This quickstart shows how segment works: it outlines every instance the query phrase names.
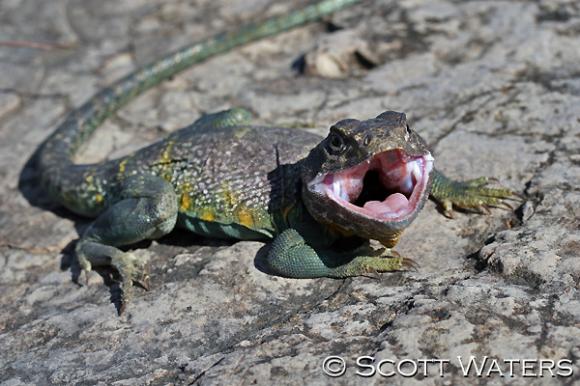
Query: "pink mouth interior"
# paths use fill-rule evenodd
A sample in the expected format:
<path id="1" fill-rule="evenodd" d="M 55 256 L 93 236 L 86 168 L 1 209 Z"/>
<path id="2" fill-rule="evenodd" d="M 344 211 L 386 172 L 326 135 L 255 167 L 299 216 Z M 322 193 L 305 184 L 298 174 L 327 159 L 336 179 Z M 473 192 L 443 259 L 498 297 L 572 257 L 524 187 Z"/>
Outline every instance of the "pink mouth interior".
<path id="1" fill-rule="evenodd" d="M 400 150 L 391 150 L 376 155 L 370 159 L 358 165 L 336 173 L 330 173 L 316 179 L 310 185 L 315 190 L 324 194 L 344 207 L 350 210 L 374 219 L 385 221 L 399 221 L 416 211 L 421 198 L 426 188 L 433 159 L 430 155 L 415 157 L 408 156 Z"/>

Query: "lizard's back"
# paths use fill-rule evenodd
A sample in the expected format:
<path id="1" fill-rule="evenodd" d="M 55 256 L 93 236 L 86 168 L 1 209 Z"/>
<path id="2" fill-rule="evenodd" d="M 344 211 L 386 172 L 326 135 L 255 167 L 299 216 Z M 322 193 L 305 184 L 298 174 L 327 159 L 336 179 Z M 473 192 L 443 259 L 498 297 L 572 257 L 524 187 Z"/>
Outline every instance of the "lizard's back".
<path id="1" fill-rule="evenodd" d="M 297 129 L 251 126 L 199 127 L 193 125 L 173 133 L 164 140 L 153 144 L 125 157 L 107 162 L 95 170 L 91 182 L 109 181 L 103 193 L 114 192 L 124 179 L 143 174 L 153 174 L 169 181 L 174 188 L 179 200 L 179 224 L 195 232 L 211 236 L 227 236 L 245 239 L 250 238 L 271 237 L 275 231 L 272 216 L 278 213 L 293 200 L 297 193 L 298 171 L 296 163 L 307 155 L 309 150 L 320 141 L 320 136 Z M 244 228 L 254 230 L 247 233 Z"/>

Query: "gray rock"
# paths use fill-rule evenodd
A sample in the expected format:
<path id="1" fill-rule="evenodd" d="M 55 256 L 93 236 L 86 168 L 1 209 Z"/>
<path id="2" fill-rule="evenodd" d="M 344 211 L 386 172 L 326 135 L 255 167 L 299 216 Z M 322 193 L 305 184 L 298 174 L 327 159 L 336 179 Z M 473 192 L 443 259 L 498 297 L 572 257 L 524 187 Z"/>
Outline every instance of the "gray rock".
<path id="1" fill-rule="evenodd" d="M 383 275 L 377 278 L 293 280 L 270 276 L 255 268 L 254 257 L 263 244 L 252 242 L 222 243 L 179 232 L 134 252 L 152 265 L 152 290 L 138 293 L 124 316 L 117 317 L 102 278 L 93 272 L 84 286 L 74 285 L 61 253 L 88 223 L 49 203 L 32 184 L 34 171 L 24 167 L 37 146 L 63 118 L 65 113 L 110 81 L 170 50 L 247 20 L 290 9 L 290 3 L 255 0 L 243 2 L 209 1 L 186 2 L 110 1 L 105 2 L 0 0 L 0 34 L 8 39 L 72 44 L 72 48 L 46 50 L 0 47 L 0 348 L 0 385 L 67 384 L 357 384 L 380 383 L 449 385 L 478 383 L 523 385 L 576 384 L 580 383 L 580 157 L 579 12 L 576 2 L 546 0 L 533 2 L 371 1 L 333 16 L 331 21 L 344 30 L 328 34 L 319 23 L 246 47 L 205 62 L 142 96 L 110 119 L 88 145 L 79 162 L 90 162 L 125 154 L 193 121 L 201 114 L 240 104 L 255 111 L 259 122 L 301 126 L 324 134 L 331 123 L 344 117 L 367 118 L 388 109 L 405 111 L 419 132 L 433 145 L 437 165 L 453 177 L 466 179 L 488 174 L 527 197 L 515 213 L 495 209 L 490 216 L 461 213 L 453 221 L 442 216 L 431 201 L 404 235 L 397 250 L 422 264 L 417 272 Z M 428 359 L 447 360 L 440 378 L 437 363 L 430 363 L 427 376 L 358 377 L 356 358 L 365 355 L 380 360 Z M 572 360 L 573 376 L 553 376 L 537 362 L 531 365 L 536 376 L 523 378 L 521 362 L 510 378 L 506 359 Z M 462 367 L 471 357 L 498 359 L 504 375 L 464 378 Z M 321 370 L 324 358 L 335 354 L 347 361 L 344 376 L 332 379 Z M 300 75 L 290 68 L 304 55 L 310 76 Z"/>

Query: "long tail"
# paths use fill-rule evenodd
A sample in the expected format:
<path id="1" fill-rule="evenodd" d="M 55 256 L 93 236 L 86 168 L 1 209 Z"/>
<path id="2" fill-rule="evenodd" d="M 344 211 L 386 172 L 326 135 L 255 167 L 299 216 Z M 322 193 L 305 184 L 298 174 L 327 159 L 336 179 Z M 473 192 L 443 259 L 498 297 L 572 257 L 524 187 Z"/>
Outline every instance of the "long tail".
<path id="1" fill-rule="evenodd" d="M 132 73 L 94 95 L 90 100 L 69 114 L 66 119 L 43 144 L 38 154 L 39 166 L 43 184 L 53 199 L 68 206 L 66 200 L 77 195 L 71 176 L 79 173 L 81 166 L 73 164 L 72 158 L 81 145 L 101 123 L 121 107 L 151 87 L 199 62 L 242 45 L 282 32 L 315 20 L 360 1 L 361 0 L 325 0 L 287 14 L 272 18 L 256 24 L 250 24 L 232 32 L 220 34 L 201 42 L 183 48 Z"/>

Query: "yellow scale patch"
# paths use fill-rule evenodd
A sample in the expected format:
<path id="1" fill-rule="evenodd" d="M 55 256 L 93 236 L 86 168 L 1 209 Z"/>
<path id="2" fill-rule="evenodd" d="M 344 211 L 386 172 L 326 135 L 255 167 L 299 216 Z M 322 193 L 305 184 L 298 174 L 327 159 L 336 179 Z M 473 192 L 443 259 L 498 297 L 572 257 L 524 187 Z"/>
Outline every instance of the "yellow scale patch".
<path id="1" fill-rule="evenodd" d="M 186 211 L 190 209 L 192 204 L 191 199 L 188 193 L 183 193 L 181 197 L 180 203 L 180 207 L 181 211 Z"/>
<path id="2" fill-rule="evenodd" d="M 87 185 L 87 190 L 96 190 L 96 186 L 94 184 L 94 176 L 91 174 L 89 174 L 85 176 L 85 181 Z M 100 193 L 97 192 L 94 196 L 93 199 L 97 204 L 101 204 L 104 200 L 104 196 Z"/>
<path id="3" fill-rule="evenodd" d="M 159 161 L 162 165 L 163 164 L 162 168 L 164 172 L 163 174 L 163 178 L 168 181 L 171 181 L 172 177 L 170 164 L 172 159 L 171 158 L 171 153 L 174 143 L 173 141 L 168 141 Z"/>
<path id="4" fill-rule="evenodd" d="M 192 206 L 192 202 L 190 194 L 191 190 L 191 184 L 187 183 L 184 183 L 181 187 L 181 191 L 180 206 L 181 211 L 185 211 L 190 210 Z"/>
<path id="5" fill-rule="evenodd" d="M 236 221 L 240 224 L 246 227 L 250 228 L 254 228 L 256 224 L 256 221 L 251 210 L 242 204 L 240 202 L 237 196 L 229 187 L 228 183 L 223 183 L 221 188 L 224 201 L 226 205 L 227 211 L 229 213 L 233 212 L 233 216 Z"/>
<path id="6" fill-rule="evenodd" d="M 215 214 L 213 210 L 209 208 L 203 208 L 200 215 L 200 219 L 206 221 L 211 221 L 215 220 Z"/>
<path id="7" fill-rule="evenodd" d="M 126 158 L 119 163 L 119 173 L 120 175 L 124 173 L 125 171 L 126 164 L 128 161 L 128 159 Z"/>
<path id="8" fill-rule="evenodd" d="M 103 202 L 104 200 L 104 198 L 102 194 L 97 193 L 94 198 L 96 203 L 99 204 Z"/>
<path id="9" fill-rule="evenodd" d="M 222 192 L 222 196 L 225 206 L 225 213 L 221 214 L 222 221 L 227 215 L 227 213 L 232 213 L 232 220 L 234 220 L 241 225 L 251 229 L 255 227 L 256 223 L 256 220 L 251 209 L 245 206 L 240 204 L 238 199 L 235 193 L 231 191 L 227 183 L 223 183 L 221 188 Z M 181 187 L 180 209 L 183 211 L 191 210 L 193 203 L 189 194 L 192 188 L 190 183 L 186 183 Z M 199 210 L 198 215 L 199 218 L 204 221 L 215 221 L 218 217 L 218 213 L 216 213 L 215 209 L 210 207 L 204 207 Z"/>
<path id="10" fill-rule="evenodd" d="M 236 216 L 239 223 L 249 228 L 252 228 L 255 224 L 254 218 L 252 213 L 250 209 L 245 207 L 239 207 L 236 211 Z"/>

